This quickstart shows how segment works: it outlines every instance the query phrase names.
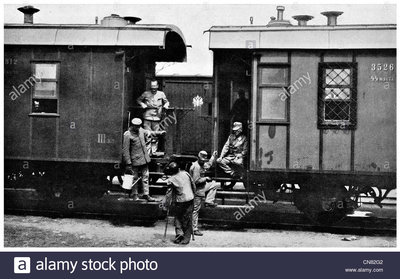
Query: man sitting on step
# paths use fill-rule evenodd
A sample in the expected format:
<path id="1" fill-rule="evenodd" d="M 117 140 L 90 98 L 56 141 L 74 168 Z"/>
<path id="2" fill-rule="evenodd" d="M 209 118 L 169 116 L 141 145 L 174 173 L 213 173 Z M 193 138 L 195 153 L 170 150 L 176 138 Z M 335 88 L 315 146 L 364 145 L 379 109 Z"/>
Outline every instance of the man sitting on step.
<path id="1" fill-rule="evenodd" d="M 247 154 L 248 149 L 247 144 L 247 138 L 243 133 L 242 122 L 233 122 L 232 133 L 229 137 L 222 150 L 220 156 L 217 160 L 217 163 L 221 169 L 235 179 L 242 179 L 242 173 L 244 166 L 244 161 Z"/>

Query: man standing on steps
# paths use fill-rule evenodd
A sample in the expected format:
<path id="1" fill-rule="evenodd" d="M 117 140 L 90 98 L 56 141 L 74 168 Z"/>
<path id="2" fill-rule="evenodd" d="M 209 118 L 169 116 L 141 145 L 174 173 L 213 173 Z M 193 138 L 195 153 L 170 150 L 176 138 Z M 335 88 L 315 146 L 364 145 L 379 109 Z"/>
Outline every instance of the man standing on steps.
<path id="1" fill-rule="evenodd" d="M 137 99 L 137 103 L 145 110 L 143 116 L 144 124 L 144 129 L 151 131 L 161 131 L 160 123 L 162 115 L 162 111 L 164 108 L 167 109 L 169 108 L 169 103 L 164 92 L 158 90 L 158 84 L 157 80 L 151 80 L 150 91 L 146 91 Z M 151 143 L 151 154 L 155 154 L 159 150 L 158 141 L 159 143 L 158 136 L 153 136 Z"/>
<path id="2" fill-rule="evenodd" d="M 129 128 L 124 134 L 123 141 L 123 160 L 125 164 L 125 172 L 134 176 L 134 183 L 139 177 L 140 172 L 142 176 L 143 194 L 143 198 L 150 202 L 157 201 L 149 195 L 149 174 L 148 163 L 150 163 L 150 158 L 147 150 L 146 143 L 148 137 L 156 135 L 161 135 L 165 134 L 165 131 L 159 132 L 151 132 L 142 128 L 141 129 L 142 120 L 138 118 L 134 118 L 131 122 L 132 124 Z M 134 201 L 138 201 L 138 197 L 137 182 L 132 189 L 132 197 Z"/>
<path id="3" fill-rule="evenodd" d="M 194 235 L 202 236 L 203 235 L 198 228 L 198 221 L 199 213 L 203 199 L 205 198 L 205 207 L 216 207 L 217 203 L 214 202 L 217 190 L 217 186 L 214 180 L 213 182 L 210 177 L 206 176 L 206 172 L 212 167 L 215 161 L 215 157 L 218 155 L 216 150 L 208 161 L 207 157 L 208 155 L 206 151 L 200 151 L 198 155 L 198 161 L 194 162 L 190 169 L 190 173 L 196 186 L 195 198 L 194 198 L 193 221 L 193 229 Z"/>

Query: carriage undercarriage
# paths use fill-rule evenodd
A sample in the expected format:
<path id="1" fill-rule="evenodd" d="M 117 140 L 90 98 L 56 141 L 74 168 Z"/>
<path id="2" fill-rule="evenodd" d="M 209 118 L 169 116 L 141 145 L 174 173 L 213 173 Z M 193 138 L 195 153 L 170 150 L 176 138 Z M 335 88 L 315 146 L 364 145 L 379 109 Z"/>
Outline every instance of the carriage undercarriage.
<path id="1" fill-rule="evenodd" d="M 220 205 L 215 209 L 203 209 L 199 218 L 212 222 L 252 223 L 255 219 L 258 224 L 285 223 L 285 213 L 288 221 L 295 212 L 299 213 L 308 225 L 330 227 L 342 222 L 348 216 L 353 216 L 362 206 L 375 210 L 382 209 L 395 215 L 396 197 L 392 194 L 395 189 L 391 184 L 393 177 L 380 175 L 373 179 L 369 176 L 365 178 L 370 184 L 364 184 L 360 175 L 331 176 L 314 173 L 307 175 L 302 172 L 287 173 L 264 171 L 246 171 L 242 180 L 236 180 L 224 175 L 220 171 L 213 169 L 209 175 L 219 184 L 216 201 Z M 48 162 L 30 162 L 30 169 L 21 168 L 26 161 L 11 161 L 6 164 L 6 210 L 17 210 L 21 207 L 30 210 L 50 210 L 63 212 L 63 208 L 50 208 L 62 200 L 66 213 L 88 212 L 127 215 L 132 219 L 146 220 L 152 222 L 165 216 L 158 203 L 148 203 L 143 200 L 132 202 L 121 187 L 124 173 L 116 165 L 100 164 L 71 164 Z M 169 158 L 158 158 L 150 163 L 150 193 L 161 200 L 167 191 L 166 178 L 162 171 L 166 164 L 171 160 L 178 161 L 182 169 L 187 169 L 197 157 L 176 155 Z M 111 208 L 120 208 L 123 212 L 116 210 L 107 213 L 107 208 L 99 209 L 97 203 L 110 204 L 108 199 L 113 200 Z M 74 205 L 68 208 L 68 202 L 73 203 L 78 200 L 79 208 Z M 276 209 L 280 215 L 279 220 L 270 219 L 273 215 L 277 218 Z M 18 191 L 24 192 L 23 197 L 18 197 Z M 26 191 L 30 191 L 31 195 L 26 196 Z M 138 214 L 140 208 L 146 208 Z M 137 207 L 138 212 L 132 210 Z"/>

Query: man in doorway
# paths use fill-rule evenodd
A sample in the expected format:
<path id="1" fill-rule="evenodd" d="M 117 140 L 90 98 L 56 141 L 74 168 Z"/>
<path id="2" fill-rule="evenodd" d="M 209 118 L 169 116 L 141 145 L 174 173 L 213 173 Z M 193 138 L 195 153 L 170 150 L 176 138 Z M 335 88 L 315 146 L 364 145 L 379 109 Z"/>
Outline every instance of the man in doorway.
<path id="1" fill-rule="evenodd" d="M 232 123 L 236 122 L 240 122 L 244 125 L 246 125 L 248 120 L 248 110 L 249 106 L 248 101 L 245 96 L 245 92 L 243 89 L 239 89 L 238 92 L 238 97 L 239 97 L 235 102 L 230 112 L 231 122 Z"/>
<path id="2" fill-rule="evenodd" d="M 144 124 L 143 122 L 144 129 L 151 131 L 161 131 L 160 123 L 162 115 L 162 110 L 169 108 L 169 103 L 164 92 L 158 90 L 158 84 L 157 80 L 152 80 L 150 86 L 150 91 L 146 91 L 137 99 L 137 103 L 145 110 L 143 116 Z M 159 141 L 158 136 L 154 136 L 151 141 L 151 154 L 155 154 L 159 149 L 158 144 Z"/>
<path id="3" fill-rule="evenodd" d="M 146 141 L 149 137 L 161 135 L 165 134 L 165 131 L 159 131 L 151 132 L 142 128 L 141 129 L 142 120 L 138 118 L 134 118 L 131 122 L 132 124 L 129 128 L 124 134 L 123 141 L 123 160 L 125 164 L 125 173 L 132 174 L 134 177 L 134 185 L 131 192 L 133 200 L 136 201 L 139 199 L 138 196 L 137 183 L 135 183 L 139 177 L 139 173 L 141 173 L 142 184 L 143 188 L 143 198 L 150 202 L 157 201 L 149 195 L 149 170 L 148 165 L 151 160 L 148 153 L 146 145 Z"/>
<path id="4" fill-rule="evenodd" d="M 228 174 L 235 179 L 242 179 L 242 172 L 245 158 L 247 155 L 248 148 L 247 143 L 247 139 L 243 132 L 243 127 L 241 122 L 233 122 L 232 133 L 229 137 L 222 150 L 219 158 L 217 159 L 217 163 L 224 172 Z"/>
<path id="5" fill-rule="evenodd" d="M 217 186 L 215 182 L 210 177 L 206 176 L 206 172 L 212 167 L 215 161 L 215 157 L 218 155 L 216 150 L 208 161 L 207 157 L 208 155 L 206 151 L 200 151 L 198 155 L 198 160 L 193 163 L 189 171 L 191 175 L 196 186 L 195 196 L 194 200 L 193 221 L 193 227 L 194 235 L 202 236 L 203 234 L 198 228 L 198 221 L 199 213 L 201 206 L 202 200 L 205 199 L 205 207 L 216 207 L 217 203 L 214 202 L 217 190 Z"/>

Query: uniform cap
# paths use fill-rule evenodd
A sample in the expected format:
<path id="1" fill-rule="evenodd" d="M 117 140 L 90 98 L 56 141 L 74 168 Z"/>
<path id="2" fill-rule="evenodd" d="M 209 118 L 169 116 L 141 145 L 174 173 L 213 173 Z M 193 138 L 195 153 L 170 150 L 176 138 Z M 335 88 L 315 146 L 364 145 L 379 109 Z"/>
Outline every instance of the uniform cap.
<path id="1" fill-rule="evenodd" d="M 142 120 L 139 118 L 133 118 L 131 121 L 132 124 L 138 126 L 140 126 L 142 124 Z"/>
<path id="2" fill-rule="evenodd" d="M 208 155 L 206 151 L 203 150 L 199 152 L 198 157 L 199 159 L 203 161 L 207 161 L 208 159 L 207 160 Z"/>
<path id="3" fill-rule="evenodd" d="M 179 167 L 177 163 L 175 162 L 170 162 L 168 166 L 165 168 L 164 173 L 167 175 L 174 175 L 178 173 L 179 171 Z"/>
<path id="4" fill-rule="evenodd" d="M 235 131 L 241 129 L 242 129 L 242 123 L 240 122 L 234 122 L 233 125 L 232 130 Z"/>
<path id="5" fill-rule="evenodd" d="M 150 87 L 153 88 L 159 89 L 158 88 L 158 82 L 156 81 L 151 81 Z"/>

